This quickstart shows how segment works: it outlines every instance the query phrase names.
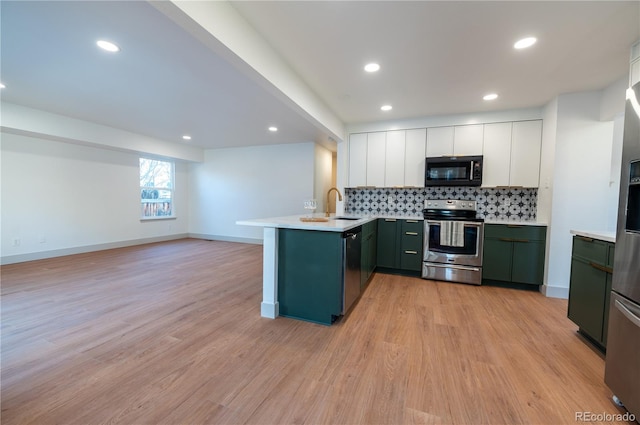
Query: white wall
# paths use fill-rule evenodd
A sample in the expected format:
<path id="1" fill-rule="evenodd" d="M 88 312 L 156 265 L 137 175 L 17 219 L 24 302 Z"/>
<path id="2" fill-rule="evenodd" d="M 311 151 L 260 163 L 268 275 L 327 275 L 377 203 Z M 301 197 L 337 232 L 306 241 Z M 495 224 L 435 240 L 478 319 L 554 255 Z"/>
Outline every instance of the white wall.
<path id="1" fill-rule="evenodd" d="M 138 154 L 66 143 L 3 132 L 0 139 L 2 208 L 1 213 L 2 233 L 0 242 L 2 262 L 7 263 L 94 250 L 183 236 L 187 233 L 188 204 L 187 173 L 186 163 L 176 162 L 176 174 L 175 209 L 178 219 L 140 222 Z M 20 245 L 13 246 L 17 238 Z"/>
<path id="2" fill-rule="evenodd" d="M 304 214 L 303 201 L 314 197 L 315 143 L 310 143 L 235 148 L 217 149 L 205 151 L 204 162 L 190 165 L 190 203 L 189 232 L 196 236 L 215 239 L 244 241 L 259 243 L 262 239 L 262 228 L 236 225 L 237 220 Z"/>
<path id="3" fill-rule="evenodd" d="M 327 191 L 331 188 L 333 163 L 332 152 L 319 145 L 315 145 L 314 190 L 314 197 L 317 201 L 318 213 L 326 211 L 327 199 Z M 331 197 L 336 199 L 336 194 L 332 193 Z"/>
<path id="4" fill-rule="evenodd" d="M 610 121 L 600 122 L 601 102 L 602 91 L 560 95 L 557 100 L 557 126 L 553 175 L 552 206 L 550 223 L 547 279 L 545 291 L 550 296 L 564 296 L 568 294 L 572 245 L 571 229 L 604 231 L 615 229 L 615 223 L 611 222 L 608 203 L 614 194 L 610 185 L 611 163 L 613 145 L 614 123 Z"/>

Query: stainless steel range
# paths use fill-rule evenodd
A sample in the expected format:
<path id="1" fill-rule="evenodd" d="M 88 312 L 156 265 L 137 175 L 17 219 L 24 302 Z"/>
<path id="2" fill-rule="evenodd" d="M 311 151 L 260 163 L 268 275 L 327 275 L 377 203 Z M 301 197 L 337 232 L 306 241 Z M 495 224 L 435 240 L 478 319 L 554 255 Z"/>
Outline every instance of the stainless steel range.
<path id="1" fill-rule="evenodd" d="M 424 251 L 422 274 L 422 278 L 480 285 L 482 280 L 482 263 L 484 220 L 476 217 L 476 202 L 463 200 L 426 200 L 424 212 Z"/>

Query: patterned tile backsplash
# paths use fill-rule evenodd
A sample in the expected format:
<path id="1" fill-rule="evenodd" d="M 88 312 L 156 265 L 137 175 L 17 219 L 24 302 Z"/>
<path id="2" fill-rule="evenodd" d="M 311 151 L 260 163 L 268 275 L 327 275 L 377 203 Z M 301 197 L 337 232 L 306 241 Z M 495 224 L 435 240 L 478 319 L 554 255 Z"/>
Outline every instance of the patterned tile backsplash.
<path id="1" fill-rule="evenodd" d="M 477 201 L 477 216 L 486 220 L 536 221 L 537 195 L 537 188 L 490 188 L 468 187 L 437 187 L 424 188 L 345 188 L 345 213 L 369 216 L 386 215 L 397 215 L 417 217 L 423 217 L 424 199 L 448 199 L 471 200 Z"/>

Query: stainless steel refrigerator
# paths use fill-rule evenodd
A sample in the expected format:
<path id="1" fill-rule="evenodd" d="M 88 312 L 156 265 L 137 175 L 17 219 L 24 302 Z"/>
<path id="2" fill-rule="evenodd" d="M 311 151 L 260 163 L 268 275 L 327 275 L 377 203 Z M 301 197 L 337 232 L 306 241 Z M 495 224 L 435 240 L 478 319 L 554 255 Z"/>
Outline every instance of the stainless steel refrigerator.
<path id="1" fill-rule="evenodd" d="M 629 412 L 640 418 L 640 102 L 640 82 L 627 91 L 627 96 L 624 123 L 624 137 L 617 230 L 611 299 L 610 303 L 607 348 L 605 370 L 605 381 L 614 394 Z"/>

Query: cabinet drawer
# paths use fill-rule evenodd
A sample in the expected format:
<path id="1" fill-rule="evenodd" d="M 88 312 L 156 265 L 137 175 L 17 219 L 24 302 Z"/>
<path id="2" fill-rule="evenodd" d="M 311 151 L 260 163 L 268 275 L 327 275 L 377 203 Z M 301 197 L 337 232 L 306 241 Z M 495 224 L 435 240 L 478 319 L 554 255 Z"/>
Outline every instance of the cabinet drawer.
<path id="1" fill-rule="evenodd" d="M 583 236 L 574 236 L 573 241 L 573 256 L 582 258 L 582 259 L 596 263 L 600 265 L 606 265 L 609 253 L 608 245 L 606 242 L 594 239 L 582 237 Z"/>
<path id="2" fill-rule="evenodd" d="M 546 226 L 511 225 L 507 225 L 485 224 L 484 229 L 485 238 L 505 239 L 512 239 L 516 241 L 544 241 L 546 236 Z"/>
<path id="3" fill-rule="evenodd" d="M 422 259 L 421 250 L 402 249 L 401 258 L 401 262 L 400 266 L 402 270 L 421 271 L 422 267 Z"/>
<path id="4" fill-rule="evenodd" d="M 403 236 L 408 232 L 421 234 L 422 236 L 423 232 L 424 224 L 423 220 L 415 219 L 416 220 L 410 219 L 406 219 L 401 221 L 401 225 Z"/>

